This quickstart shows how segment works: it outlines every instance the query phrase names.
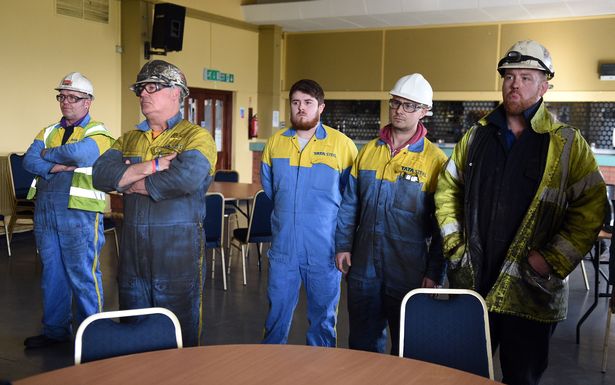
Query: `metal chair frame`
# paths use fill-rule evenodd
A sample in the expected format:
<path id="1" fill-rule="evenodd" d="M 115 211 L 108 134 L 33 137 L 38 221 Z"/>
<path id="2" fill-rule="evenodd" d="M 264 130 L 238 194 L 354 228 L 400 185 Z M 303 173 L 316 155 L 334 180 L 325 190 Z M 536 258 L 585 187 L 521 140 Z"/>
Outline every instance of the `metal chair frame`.
<path id="1" fill-rule="evenodd" d="M 165 308 L 157 307 L 137 309 L 113 311 L 97 313 L 88 317 L 79 325 L 75 338 L 74 361 L 76 366 L 82 363 L 83 339 L 83 335 L 89 325 L 98 320 L 148 315 L 157 314 L 163 315 L 169 318 L 174 327 L 174 331 L 177 348 L 183 348 L 181 327 L 177 318 L 173 312 Z"/>

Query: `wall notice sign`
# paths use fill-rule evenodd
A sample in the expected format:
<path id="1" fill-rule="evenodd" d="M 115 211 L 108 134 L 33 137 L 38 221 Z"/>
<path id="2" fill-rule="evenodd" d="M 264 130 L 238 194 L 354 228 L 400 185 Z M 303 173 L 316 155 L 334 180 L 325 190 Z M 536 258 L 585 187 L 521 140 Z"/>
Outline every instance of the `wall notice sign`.
<path id="1" fill-rule="evenodd" d="M 272 127 L 274 128 L 278 128 L 280 124 L 279 117 L 279 111 L 275 110 L 272 113 Z"/>

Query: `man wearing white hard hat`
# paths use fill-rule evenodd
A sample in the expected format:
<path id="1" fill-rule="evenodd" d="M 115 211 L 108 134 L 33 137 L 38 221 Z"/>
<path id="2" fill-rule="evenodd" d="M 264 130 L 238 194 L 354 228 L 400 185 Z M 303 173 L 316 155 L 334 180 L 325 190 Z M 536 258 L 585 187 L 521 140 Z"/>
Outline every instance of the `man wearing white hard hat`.
<path id="1" fill-rule="evenodd" d="M 430 85 L 421 74 L 416 73 L 400 78 L 390 92 L 389 109 L 390 123 L 381 129 L 380 137 L 366 144 L 361 150 L 354 164 L 338 215 L 336 238 L 336 263 L 339 270 L 347 274 L 349 322 L 349 348 L 384 353 L 387 343 L 387 324 L 390 332 L 392 347 L 391 354 L 396 355 L 398 350 L 400 308 L 403 297 L 409 290 L 421 287 L 435 287 L 442 279 L 443 262 L 440 233 L 435 219 L 433 197 L 438 176 L 446 160 L 445 154 L 425 137 L 427 132 L 420 119 L 431 113 L 433 92 Z"/>
<path id="2" fill-rule="evenodd" d="M 72 72 L 65 76 L 58 85 L 56 99 L 59 103 L 62 114 L 61 120 L 41 130 L 27 151 L 22 166 L 36 176 L 28 194 L 29 199 L 36 197 L 34 225 L 37 248 L 43 266 L 42 275 L 43 303 L 42 334 L 27 338 L 24 342 L 25 348 L 39 348 L 66 341 L 72 337 L 72 305 L 75 300 L 78 323 L 90 315 L 102 311 L 103 303 L 102 280 L 99 262 L 100 251 L 104 243 L 103 212 L 105 205 L 105 193 L 92 188 L 92 165 L 99 156 L 110 147 L 114 140 L 109 132 L 101 122 L 94 121 L 88 113 L 94 96 L 93 84 L 79 72 Z"/>
<path id="3" fill-rule="evenodd" d="M 444 238 L 444 254 L 448 261 L 447 272 L 451 287 L 473 289 L 485 297 L 489 313 L 491 341 L 494 353 L 498 348 L 504 384 L 537 384 L 548 363 L 549 341 L 557 323 L 566 318 L 568 290 L 567 277 L 591 248 L 603 221 L 606 198 L 605 186 L 590 147 L 577 129 L 558 121 L 546 108 L 543 98 L 555 73 L 549 51 L 536 41 L 525 40 L 515 43 L 498 63 L 498 71 L 503 78 L 502 89 L 503 102 L 469 129 L 457 145 L 439 181 L 436 194 L 436 213 Z"/>

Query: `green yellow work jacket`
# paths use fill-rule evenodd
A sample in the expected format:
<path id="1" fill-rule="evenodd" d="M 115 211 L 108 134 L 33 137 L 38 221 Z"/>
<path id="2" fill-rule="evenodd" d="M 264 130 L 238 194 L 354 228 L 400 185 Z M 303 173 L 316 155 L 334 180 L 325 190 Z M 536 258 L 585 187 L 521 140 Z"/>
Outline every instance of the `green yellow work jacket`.
<path id="1" fill-rule="evenodd" d="M 537 191 L 508 250 L 496 282 L 486 296 L 488 311 L 513 315 L 544 322 L 554 322 L 566 318 L 568 295 L 567 276 L 572 272 L 592 246 L 603 222 L 606 199 L 605 184 L 591 150 L 579 131 L 556 120 L 541 103 L 530 123 L 531 129 L 540 134 L 547 134 L 550 138 L 545 168 Z M 469 212 L 468 199 L 478 192 L 468 189 L 473 171 L 473 159 L 469 159 L 469 151 L 481 151 L 472 147 L 480 129 L 487 125 L 487 119 L 483 118 L 467 132 L 455 147 L 451 157 L 440 176 L 435 197 L 437 219 L 444 239 L 443 250 L 448 262 L 448 276 L 451 287 L 475 289 L 479 265 L 482 259 L 479 235 L 471 232 L 477 212 Z M 538 250 L 554 270 L 548 277 L 539 276 L 527 263 L 528 250 Z"/>

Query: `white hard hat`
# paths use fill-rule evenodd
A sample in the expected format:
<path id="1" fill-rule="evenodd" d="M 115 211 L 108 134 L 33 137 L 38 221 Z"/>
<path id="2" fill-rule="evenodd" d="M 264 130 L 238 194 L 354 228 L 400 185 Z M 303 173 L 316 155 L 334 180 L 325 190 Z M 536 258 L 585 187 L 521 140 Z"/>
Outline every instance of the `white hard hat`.
<path id="1" fill-rule="evenodd" d="M 54 90 L 68 90 L 80 92 L 85 93 L 89 95 L 94 99 L 94 91 L 92 83 L 84 76 L 78 72 L 72 72 L 67 75 L 61 80 L 59 86 Z"/>
<path id="2" fill-rule="evenodd" d="M 432 107 L 433 90 L 428 81 L 419 73 L 416 73 L 402 77 L 398 80 L 393 88 L 390 92 L 391 95 L 401 97 L 425 105 L 429 111 Z"/>
<path id="3" fill-rule="evenodd" d="M 546 48 L 536 41 L 530 40 L 524 40 L 516 43 L 509 49 L 504 57 L 498 62 L 498 71 L 503 77 L 506 68 L 514 68 L 523 69 L 523 68 L 540 70 L 546 73 L 548 80 L 552 79 L 555 74 L 550 53 Z"/>

